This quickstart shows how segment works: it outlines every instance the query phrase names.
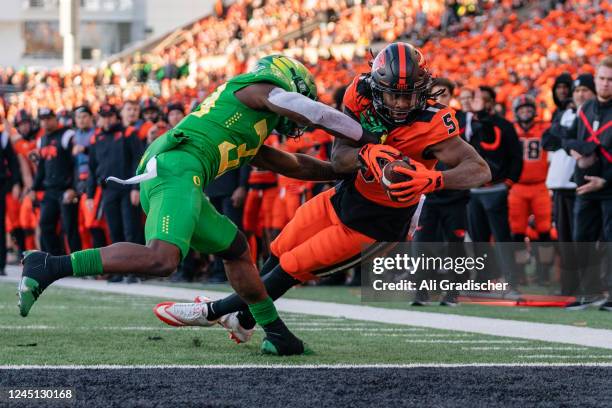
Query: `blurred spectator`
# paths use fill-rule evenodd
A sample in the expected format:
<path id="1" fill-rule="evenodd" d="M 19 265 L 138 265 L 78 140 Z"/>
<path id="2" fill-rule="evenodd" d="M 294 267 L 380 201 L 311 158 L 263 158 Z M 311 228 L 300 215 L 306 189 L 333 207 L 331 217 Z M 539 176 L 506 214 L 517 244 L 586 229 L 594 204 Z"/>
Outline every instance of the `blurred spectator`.
<path id="1" fill-rule="evenodd" d="M 170 128 L 174 128 L 185 116 L 185 111 L 183 105 L 179 103 L 170 103 L 166 108 L 166 116 L 167 122 Z"/>
<path id="2" fill-rule="evenodd" d="M 179 103 L 170 103 L 166 108 L 165 120 L 159 120 L 148 129 L 147 134 L 147 144 L 150 144 L 156 139 L 168 130 L 174 127 L 184 118 L 185 114 L 183 105 Z"/>
<path id="3" fill-rule="evenodd" d="M 552 122 L 557 123 L 565 111 L 567 102 L 571 98 L 572 78 L 569 73 L 563 73 L 556 78 L 553 87 L 553 92 L 552 94 L 554 103 L 556 108 L 552 116 Z"/>
<path id="4" fill-rule="evenodd" d="M 160 118 L 161 113 L 160 108 L 157 102 L 153 98 L 148 98 L 143 102 L 141 107 L 142 117 L 145 122 L 149 122 L 156 123 Z"/>
<path id="5" fill-rule="evenodd" d="M 140 107 L 135 101 L 131 100 L 126 100 L 124 103 L 120 113 L 121 117 L 122 124 L 125 129 L 131 126 L 137 126 L 141 123 L 140 118 Z"/>

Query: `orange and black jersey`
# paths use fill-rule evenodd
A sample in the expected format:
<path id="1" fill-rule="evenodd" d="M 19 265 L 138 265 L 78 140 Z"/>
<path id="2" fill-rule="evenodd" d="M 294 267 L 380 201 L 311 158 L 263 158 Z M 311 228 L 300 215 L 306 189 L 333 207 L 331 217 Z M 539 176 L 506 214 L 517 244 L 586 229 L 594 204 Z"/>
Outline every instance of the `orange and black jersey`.
<path id="1" fill-rule="evenodd" d="M 523 167 L 519 183 L 529 184 L 544 183 L 546 180 L 548 169 L 548 162 L 547 151 L 543 149 L 542 142 L 542 136 L 549 126 L 547 123 L 536 121 L 529 129 L 525 130 L 519 125 L 515 123 L 515 128 L 523 149 Z"/>
<path id="2" fill-rule="evenodd" d="M 18 139 L 13 142 L 13 147 L 16 154 L 21 156 L 26 159 L 26 161 L 31 172 L 31 174 L 35 174 L 37 167 L 30 156 L 31 153 L 37 151 L 37 144 L 39 139 L 43 136 L 44 132 L 41 128 L 34 130 L 29 134 L 25 136 L 20 135 Z"/>
<path id="3" fill-rule="evenodd" d="M 366 181 L 359 173 L 349 179 L 342 182 L 337 188 L 337 193 L 332 199 L 336 212 L 345 225 L 378 240 L 403 240 L 419 198 L 407 203 L 393 202 L 379 183 Z M 398 149 L 406 156 L 423 164 L 428 168 L 433 168 L 437 162 L 430 149 L 433 145 L 460 135 L 460 128 L 453 109 L 437 103 L 429 99 L 425 109 L 412 112 L 407 125 L 388 127 L 388 136 L 385 143 Z M 367 74 L 356 77 L 345 93 L 344 102 L 346 112 L 357 119 L 365 110 L 373 110 L 371 93 Z"/>
<path id="4" fill-rule="evenodd" d="M 59 128 L 54 131 L 43 135 L 38 142 L 39 152 L 40 156 L 32 189 L 36 191 L 49 190 L 65 190 L 70 188 L 74 188 L 74 159 L 72 155 L 72 151 L 74 131 L 70 129 L 63 128 Z"/>
<path id="5" fill-rule="evenodd" d="M 87 188 L 87 196 L 93 199 L 97 185 L 104 186 L 104 182 L 108 176 L 114 176 L 123 179 L 131 178 L 135 173 L 140 159 L 144 151 L 144 145 L 135 132 L 127 131 L 122 125 L 118 124 L 107 131 L 98 128 L 91 139 L 89 149 L 89 169 L 90 169 Z M 116 183 L 112 183 L 108 186 L 117 189 L 138 189 L 138 185 L 124 186 Z"/>

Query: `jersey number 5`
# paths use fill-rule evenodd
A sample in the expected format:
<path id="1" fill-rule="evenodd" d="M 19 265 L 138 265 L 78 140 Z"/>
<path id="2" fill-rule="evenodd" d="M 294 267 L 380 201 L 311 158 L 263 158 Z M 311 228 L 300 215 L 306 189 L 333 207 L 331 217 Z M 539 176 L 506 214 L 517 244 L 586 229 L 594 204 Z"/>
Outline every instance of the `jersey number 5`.
<path id="1" fill-rule="evenodd" d="M 453 121 L 450 113 L 447 113 L 447 114 L 443 116 L 443 122 L 446 127 L 447 127 L 449 135 L 453 133 L 457 130 L 457 128 L 454 121 Z"/>

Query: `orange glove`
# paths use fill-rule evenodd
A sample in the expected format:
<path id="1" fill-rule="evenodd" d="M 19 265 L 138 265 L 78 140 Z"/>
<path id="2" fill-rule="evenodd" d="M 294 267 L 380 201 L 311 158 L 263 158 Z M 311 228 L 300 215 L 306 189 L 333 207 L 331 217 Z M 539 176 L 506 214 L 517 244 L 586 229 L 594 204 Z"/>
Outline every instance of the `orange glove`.
<path id="1" fill-rule="evenodd" d="M 374 179 L 379 183 L 382 177 L 382 168 L 388 163 L 402 158 L 401 152 L 397 149 L 388 145 L 376 144 L 366 144 L 360 149 L 358 157 L 360 161 L 362 169 L 361 170 L 363 175 L 366 180 L 370 180 Z"/>
<path id="2" fill-rule="evenodd" d="M 424 165 L 417 161 L 411 160 L 411 164 L 415 167 L 415 171 L 409 168 L 399 167 L 395 168 L 394 171 L 405 175 L 411 177 L 410 180 L 389 185 L 389 194 L 399 202 L 403 202 L 413 200 L 415 196 L 419 196 L 422 194 L 428 194 L 443 188 L 444 184 L 443 176 L 441 171 L 431 170 L 427 169 Z"/>

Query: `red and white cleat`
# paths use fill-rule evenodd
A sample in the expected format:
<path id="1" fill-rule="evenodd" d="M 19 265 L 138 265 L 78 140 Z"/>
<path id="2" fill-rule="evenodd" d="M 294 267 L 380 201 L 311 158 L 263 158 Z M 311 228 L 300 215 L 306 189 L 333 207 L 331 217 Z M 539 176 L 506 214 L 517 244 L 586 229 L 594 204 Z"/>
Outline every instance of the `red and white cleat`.
<path id="1" fill-rule="evenodd" d="M 230 339 L 234 341 L 238 344 L 248 342 L 251 338 L 256 328 L 246 329 L 242 327 L 237 316 L 239 312 L 235 312 L 222 316 L 217 322 L 228 331 Z"/>
<path id="2" fill-rule="evenodd" d="M 238 312 L 234 312 L 223 316 L 217 322 L 229 332 L 229 338 L 238 344 L 248 342 L 251 338 L 255 330 L 254 328 L 250 329 L 246 329 L 240 325 L 240 323 L 237 317 Z M 212 300 L 204 296 L 197 296 L 194 300 L 194 302 L 199 303 L 207 303 Z"/>
<path id="3" fill-rule="evenodd" d="M 207 319 L 207 313 L 208 309 L 205 303 L 187 303 L 163 302 L 153 307 L 153 312 L 160 320 L 169 325 L 177 327 L 186 326 L 194 326 L 209 327 L 216 324 L 217 320 L 211 321 Z"/>

